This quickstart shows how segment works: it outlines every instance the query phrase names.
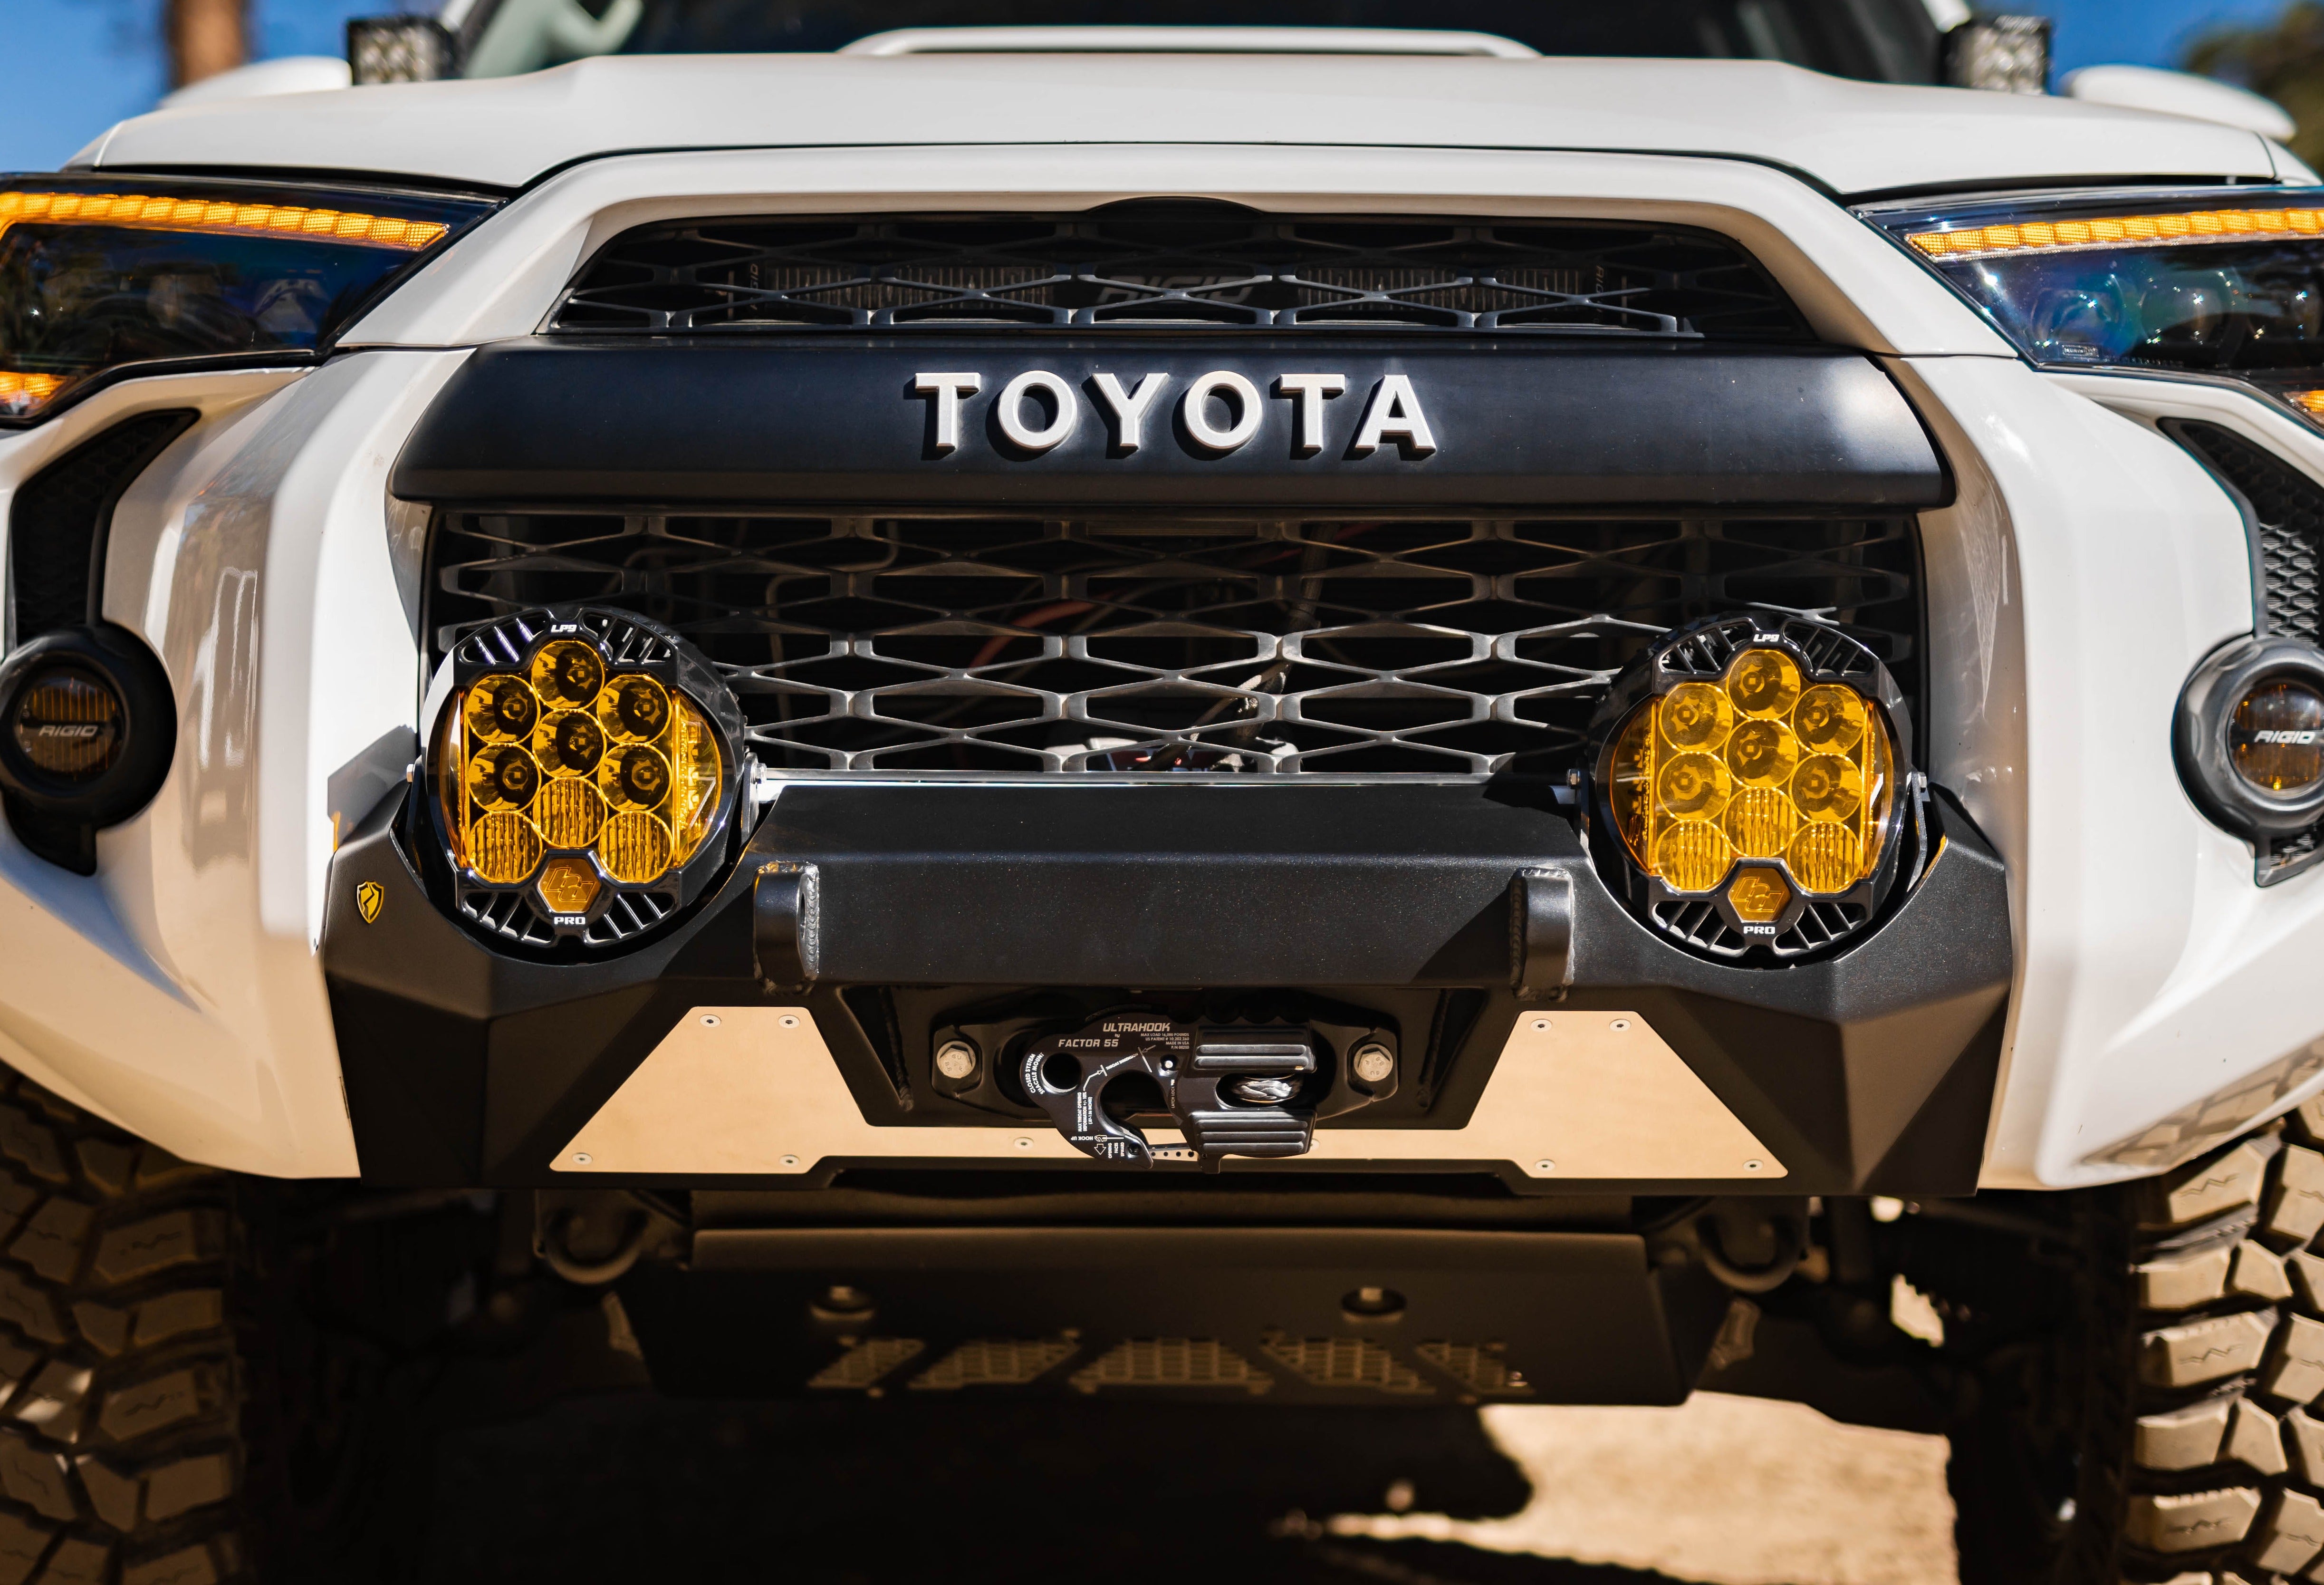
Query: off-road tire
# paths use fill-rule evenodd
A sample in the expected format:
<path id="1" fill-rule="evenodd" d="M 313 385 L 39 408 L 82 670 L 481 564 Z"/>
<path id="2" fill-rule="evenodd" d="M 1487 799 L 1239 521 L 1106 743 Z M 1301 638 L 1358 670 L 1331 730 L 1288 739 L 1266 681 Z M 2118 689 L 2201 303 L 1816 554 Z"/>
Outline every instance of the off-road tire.
<path id="1" fill-rule="evenodd" d="M 230 1178 L 142 1143 L 0 1069 L 0 1585 L 223 1585 L 252 1577 L 246 1517 L 252 1475 L 242 1431 L 251 1387 L 240 1362 L 234 1289 L 245 1259 Z"/>
<path id="2" fill-rule="evenodd" d="M 2316 1104 L 2153 1181 L 2082 1196 L 2074 1222 L 2078 1257 L 2059 1324 L 1987 1363 L 1970 1393 L 1984 1396 L 1953 1434 L 1953 1476 L 1964 1585 L 2260 1585 L 2324 1578 L 2324 1104 Z"/>

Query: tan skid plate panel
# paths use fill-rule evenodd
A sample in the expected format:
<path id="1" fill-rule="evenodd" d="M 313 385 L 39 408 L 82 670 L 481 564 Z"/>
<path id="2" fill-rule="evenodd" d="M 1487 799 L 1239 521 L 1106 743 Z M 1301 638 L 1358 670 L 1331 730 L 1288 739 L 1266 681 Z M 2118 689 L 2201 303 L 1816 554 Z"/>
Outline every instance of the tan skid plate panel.
<path id="1" fill-rule="evenodd" d="M 805 1008 L 695 1008 L 656 1048 L 552 1163 L 558 1172 L 681 1175 L 805 1173 L 826 1158 L 1088 1161 L 1047 1126 L 879 1126 L 865 1121 Z M 1530 1176 L 1566 1179 L 1782 1179 L 1786 1170 L 1637 1013 L 1556 1011 L 1521 1016 L 1467 1126 L 1458 1129 L 1318 1128 L 1313 1151 L 1300 1160 L 1360 1165 L 1368 1162 L 1511 1162 Z M 1146 1130 L 1157 1149 L 1183 1144 L 1175 1129 Z"/>

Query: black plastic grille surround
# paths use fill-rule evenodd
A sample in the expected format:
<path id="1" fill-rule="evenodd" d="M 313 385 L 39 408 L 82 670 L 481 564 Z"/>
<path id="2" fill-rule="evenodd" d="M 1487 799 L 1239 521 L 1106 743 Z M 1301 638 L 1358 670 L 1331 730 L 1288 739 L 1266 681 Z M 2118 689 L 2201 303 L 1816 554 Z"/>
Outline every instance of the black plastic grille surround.
<path id="1" fill-rule="evenodd" d="M 1582 765 L 1588 723 L 1613 673 L 1660 634 L 1695 618 L 1747 606 L 1816 614 L 1877 653 L 1917 705 L 1921 616 L 1914 531 L 1909 516 L 1374 516 L 1207 514 L 1182 509 L 1088 515 L 767 512 L 716 515 L 447 509 L 430 538 L 429 618 L 437 659 L 472 625 L 532 606 L 580 600 L 633 611 L 671 627 L 711 658 L 742 701 L 748 745 L 763 765 L 792 772 L 1042 774 L 1046 773 L 1561 774 Z"/>
<path id="2" fill-rule="evenodd" d="M 2319 642 L 2319 560 L 2324 560 L 2324 487 L 2283 459 L 2220 426 L 2183 420 L 2169 425 L 2172 432 L 2244 496 L 2256 523 L 2266 631 L 2301 637 L 2312 644 Z"/>
<path id="3" fill-rule="evenodd" d="M 675 333 L 928 327 L 1303 328 L 1631 335 L 1779 341 L 1808 340 L 1805 324 L 1764 269 L 1729 240 L 1692 228 L 1613 222 L 1265 217 L 1223 206 L 1136 205 L 1092 215 L 700 219 L 629 231 L 593 258 L 552 319 L 554 331 Z"/>

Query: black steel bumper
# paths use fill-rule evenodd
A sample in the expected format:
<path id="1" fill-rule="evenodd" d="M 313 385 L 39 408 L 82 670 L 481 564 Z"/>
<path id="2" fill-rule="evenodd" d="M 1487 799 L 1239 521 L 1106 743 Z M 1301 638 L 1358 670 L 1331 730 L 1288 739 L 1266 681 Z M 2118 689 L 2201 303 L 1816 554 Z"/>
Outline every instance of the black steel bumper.
<path id="1" fill-rule="evenodd" d="M 1521 1010 L 1545 1003 L 1637 1011 L 1789 1171 L 1771 1192 L 1951 1194 L 1974 1188 L 1989 1108 L 2012 961 L 2003 866 L 1964 813 L 1941 793 L 1930 802 L 1932 862 L 1890 919 L 1838 959 L 1780 969 L 1735 969 L 1692 957 L 1641 929 L 1608 894 L 1567 815 L 1545 799 L 1487 785 L 845 785 L 808 782 L 787 787 L 725 882 L 666 932 L 629 954 L 569 967 L 522 961 L 494 952 L 444 914 L 398 843 L 395 798 L 377 811 L 335 858 L 323 950 L 346 1088 L 365 1177 L 392 1183 L 547 1187 L 552 1158 L 693 1006 L 808 1005 L 868 1121 L 895 1126 L 1022 1126 L 943 1096 L 930 1082 L 930 1033 L 962 1007 L 1044 992 L 1096 1006 L 1169 991 L 1285 990 L 1371 1008 L 1430 1044 L 1416 1082 L 1366 1115 L 1367 1126 L 1445 1129 L 1465 1123 Z M 761 871 L 778 859 L 815 869 L 811 939 L 803 943 L 775 892 L 771 921 L 753 906 Z M 1524 1194 L 1735 1192 L 1734 1183 L 1512 1182 Z M 1230 1163 L 1233 1173 L 1311 1171 L 1295 1160 Z M 355 898 L 366 882 L 383 888 L 372 923 Z M 1494 1164 L 1449 1161 L 1416 1171 L 1489 1171 Z M 691 1187 L 749 1186 L 705 1177 Z"/>

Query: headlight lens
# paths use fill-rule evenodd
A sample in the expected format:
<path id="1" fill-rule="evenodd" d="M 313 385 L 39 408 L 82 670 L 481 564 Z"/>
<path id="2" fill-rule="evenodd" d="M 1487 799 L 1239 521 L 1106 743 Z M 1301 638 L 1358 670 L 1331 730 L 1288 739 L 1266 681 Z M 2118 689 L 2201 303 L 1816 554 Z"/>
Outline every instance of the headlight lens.
<path id="1" fill-rule="evenodd" d="M 2311 419 L 2324 407 L 2324 392 L 2306 405 L 2298 397 L 2324 384 L 2324 211 L 2312 187 L 2169 193 L 2128 192 L 1950 205 L 1886 204 L 1859 209 L 1970 299 L 2030 357 L 2043 364 L 2197 370 L 2241 375 L 2278 394 Z"/>
<path id="2" fill-rule="evenodd" d="M 599 946 L 636 932 L 698 892 L 712 849 L 737 801 L 740 709 L 713 672 L 663 630 L 622 614 L 586 610 L 526 613 L 473 635 L 456 649 L 434 741 L 431 769 L 439 826 L 464 913 L 500 932 L 538 944 L 571 934 Z M 645 912 L 609 909 L 649 895 L 659 900 Z"/>
<path id="3" fill-rule="evenodd" d="M 1598 779 L 1607 826 L 1617 838 L 1634 908 L 1646 922 L 1696 948 L 1731 959 L 1757 950 L 1781 959 L 1827 948 L 1868 922 L 1895 865 L 1905 774 L 1899 733 L 1900 692 L 1874 656 L 1838 630 L 1801 619 L 1729 616 L 1667 635 L 1621 675 L 1601 715 Z"/>
<path id="4" fill-rule="evenodd" d="M 310 358 L 409 267 L 492 207 L 488 201 L 398 191 L 282 187 L 266 183 L 140 178 L 31 178 L 0 188 L 0 422 L 37 421 L 98 377 L 124 366 L 235 357 Z"/>

